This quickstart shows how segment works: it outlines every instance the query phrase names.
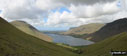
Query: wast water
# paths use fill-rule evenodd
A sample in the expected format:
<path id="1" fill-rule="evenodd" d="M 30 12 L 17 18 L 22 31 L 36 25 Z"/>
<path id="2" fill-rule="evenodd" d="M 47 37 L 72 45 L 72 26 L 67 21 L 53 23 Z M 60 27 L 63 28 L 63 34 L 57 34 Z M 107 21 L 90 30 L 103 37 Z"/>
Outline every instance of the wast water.
<path id="1" fill-rule="evenodd" d="M 53 38 L 53 42 L 56 43 L 61 43 L 66 44 L 72 46 L 81 46 L 93 44 L 94 42 L 86 40 L 79 38 L 75 38 L 71 36 L 62 35 L 56 34 L 46 34 L 52 37 Z"/>

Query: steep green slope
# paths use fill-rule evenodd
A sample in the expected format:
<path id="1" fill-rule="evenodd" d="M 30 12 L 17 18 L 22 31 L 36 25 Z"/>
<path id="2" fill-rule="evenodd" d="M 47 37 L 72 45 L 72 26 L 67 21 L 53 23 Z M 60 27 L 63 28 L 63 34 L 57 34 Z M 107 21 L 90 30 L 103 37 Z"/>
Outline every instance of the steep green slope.
<path id="1" fill-rule="evenodd" d="M 41 39 L 49 42 L 52 42 L 52 38 L 42 33 L 35 28 L 31 25 L 23 21 L 11 21 L 13 22 L 9 22 L 17 28 L 26 33 Z"/>
<path id="2" fill-rule="evenodd" d="M 121 18 L 123 19 L 119 19 L 112 22 L 108 23 L 103 27 L 99 30 L 97 32 L 93 33 L 91 37 L 93 37 L 89 40 L 97 42 L 105 39 L 108 37 L 109 37 L 119 34 L 123 32 L 127 32 L 127 18 Z"/>
<path id="3" fill-rule="evenodd" d="M 25 33 L 24 33 L 16 28 L 10 24 L 6 22 L 6 21 L 1 18 L 0 19 L 0 56 L 76 56 L 74 55 L 78 56 L 77 55 L 73 53 L 62 47 L 60 47 L 54 44 L 46 42 L 42 40 L 32 36 Z"/>
<path id="4" fill-rule="evenodd" d="M 86 55 L 87 56 L 111 56 L 111 54 L 109 53 L 111 50 L 112 49 L 114 51 L 127 51 L 127 33 L 125 32 L 120 34 L 119 34 L 115 36 L 111 37 L 100 42 L 96 43 L 92 45 L 86 46 L 84 49 L 83 47 L 84 54 L 83 52 L 82 56 Z"/>

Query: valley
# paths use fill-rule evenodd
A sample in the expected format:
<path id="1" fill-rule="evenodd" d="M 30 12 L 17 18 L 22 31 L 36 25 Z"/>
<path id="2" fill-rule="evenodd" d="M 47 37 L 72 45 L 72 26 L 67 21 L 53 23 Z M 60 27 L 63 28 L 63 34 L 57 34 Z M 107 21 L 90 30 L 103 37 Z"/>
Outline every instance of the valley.
<path id="1" fill-rule="evenodd" d="M 0 50 L 3 50 L 1 51 L 0 52 L 0 56 L 19 56 L 17 55 L 24 56 L 56 56 L 112 56 L 110 52 L 111 50 L 118 51 L 127 51 L 127 35 L 126 28 L 123 27 L 124 25 L 126 27 L 126 18 L 120 19 L 118 20 L 107 24 L 103 27 L 94 33 L 101 31 L 103 28 L 108 29 L 106 26 L 110 24 L 114 24 L 114 23 L 116 24 L 115 27 L 118 27 L 123 26 L 121 27 L 123 28 L 115 28 L 118 29 L 122 29 L 121 31 L 117 31 L 120 33 L 113 35 L 112 35 L 100 41 L 96 42 L 92 42 L 92 40 L 89 40 L 81 38 L 73 37 L 68 35 L 62 34 L 60 33 L 62 32 L 46 32 L 42 33 L 42 31 L 39 32 L 39 31 L 34 28 L 31 26 L 33 30 L 36 30 L 33 33 L 38 32 L 41 34 L 42 34 L 46 35 L 41 37 L 44 37 L 41 39 L 40 36 L 38 39 L 38 36 L 32 35 L 31 29 L 28 30 L 31 31 L 31 33 L 28 33 L 28 31 L 23 30 L 28 28 L 29 27 L 24 27 L 24 29 L 21 27 L 19 30 L 19 25 L 15 27 L 15 25 L 11 23 L 11 24 L 7 22 L 2 18 L 0 18 L 0 25 L 2 25 L 2 27 L 0 27 Z M 44 38 L 47 38 L 47 36 L 51 38 L 52 38 L 52 42 L 48 41 L 45 41 L 45 39 L 43 39 Z M 123 55 L 121 56 L 125 56 L 127 55 Z M 117 22 L 118 24 L 115 23 Z M 122 30 L 125 29 L 124 31 Z M 102 31 L 101 34 L 103 33 Z M 88 35 L 91 36 L 93 35 Z M 113 27 L 113 26 L 115 25 L 111 26 Z"/>
<path id="2" fill-rule="evenodd" d="M 0 56 L 76 56 L 78 55 L 74 53 L 70 51 L 69 51 L 65 48 L 59 46 L 52 43 L 47 42 L 38 38 L 27 34 L 21 31 L 13 26 L 9 23 L 7 22 L 2 18 L 0 18 L 0 25 L 2 25 L 2 27 L 0 27 Z"/>
<path id="3" fill-rule="evenodd" d="M 127 56 L 127 0 L 0 0 L 0 56 Z"/>

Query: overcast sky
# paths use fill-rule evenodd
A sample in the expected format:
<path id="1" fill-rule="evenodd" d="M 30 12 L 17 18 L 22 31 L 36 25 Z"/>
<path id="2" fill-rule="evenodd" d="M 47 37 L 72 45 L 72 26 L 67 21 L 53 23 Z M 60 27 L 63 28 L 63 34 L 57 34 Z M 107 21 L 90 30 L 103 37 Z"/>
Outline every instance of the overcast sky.
<path id="1" fill-rule="evenodd" d="M 10 22 L 14 20 L 21 20 L 25 21 L 34 26 L 40 30 L 65 30 L 69 28 L 70 27 L 74 27 L 79 26 L 84 24 L 95 23 L 107 23 L 120 18 L 127 17 L 127 9 L 126 4 L 127 6 L 127 0 L 0 0 L 0 16 L 4 18 L 8 21 Z"/>

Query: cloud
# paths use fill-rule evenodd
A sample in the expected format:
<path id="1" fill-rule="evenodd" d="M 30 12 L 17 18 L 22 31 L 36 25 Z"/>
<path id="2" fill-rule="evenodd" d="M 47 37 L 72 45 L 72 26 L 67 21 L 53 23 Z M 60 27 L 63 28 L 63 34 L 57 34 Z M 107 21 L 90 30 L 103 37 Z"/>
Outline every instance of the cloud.
<path id="1" fill-rule="evenodd" d="M 50 27 L 72 27 L 81 25 L 91 23 L 106 23 L 117 19 L 118 18 L 125 17 L 126 15 L 126 11 L 122 10 L 127 5 L 125 5 L 126 3 L 122 0 L 119 1 L 123 1 L 121 2 L 118 1 L 120 0 L 0 0 L 0 10 L 2 10 L 1 16 L 5 18 L 5 19 L 9 21 L 16 20 L 21 20 L 26 21 L 31 24 L 35 26 Z M 60 11 L 56 11 L 62 8 L 66 8 L 67 11 L 62 11 L 62 14 Z M 42 21 L 45 20 L 42 18 L 47 18 L 47 22 Z M 54 13 L 53 10 L 56 10 Z M 71 12 L 68 12 L 69 11 Z"/>
<path id="2" fill-rule="evenodd" d="M 36 3 L 37 7 L 41 8 L 43 10 L 49 10 L 59 7 L 64 6 L 68 6 L 72 5 L 72 4 L 76 6 L 79 5 L 85 5 L 83 4 L 88 5 L 92 5 L 96 3 L 104 3 L 116 1 L 117 0 L 67 0 L 69 1 L 63 0 L 36 0 Z"/>
<path id="3" fill-rule="evenodd" d="M 32 19 L 36 19 L 39 17 L 37 16 L 42 16 L 44 12 L 45 13 L 46 12 L 36 7 L 33 3 L 34 1 L 18 0 L 13 0 L 9 1 L 9 0 L 8 1 L 6 0 L 7 5 L 6 3 L 5 6 L 6 8 L 3 7 L 3 12 L 2 10 L 3 17 L 5 17 L 9 19 L 20 19 L 27 18 Z M 18 5 L 17 6 L 17 4 L 18 4 Z"/>
<path id="4" fill-rule="evenodd" d="M 44 22 L 43 23 L 43 19 L 33 19 L 23 18 L 25 19 L 21 19 L 19 20 L 25 21 L 30 24 L 34 26 L 43 26 Z"/>
<path id="5" fill-rule="evenodd" d="M 74 4 L 75 5 L 82 5 L 80 4 L 85 5 L 83 4 L 87 5 L 91 5 L 97 3 L 104 3 L 116 1 L 117 0 L 66 0 L 68 1 L 64 0 L 53 0 L 54 2 L 61 3 L 68 5 Z"/>
<path id="6" fill-rule="evenodd" d="M 62 26 L 60 27 L 64 26 L 68 26 L 68 23 L 71 22 L 75 21 L 76 20 L 72 20 L 76 17 L 72 15 L 71 16 L 69 12 L 64 11 L 62 14 L 59 12 L 51 13 L 48 17 L 47 23 L 44 25 L 51 26 L 56 26 L 54 27 Z"/>
<path id="7" fill-rule="evenodd" d="M 37 7 L 42 9 L 43 10 L 50 10 L 61 6 L 65 6 L 61 3 L 57 3 L 52 0 L 36 0 L 36 3 L 34 3 L 38 6 Z"/>
<path id="8" fill-rule="evenodd" d="M 120 0 L 122 9 L 125 10 L 127 10 L 127 0 Z"/>
<path id="9" fill-rule="evenodd" d="M 64 13 L 60 13 L 58 12 L 54 13 L 50 13 L 49 17 L 47 18 L 49 18 L 46 24 L 44 25 L 52 26 L 61 27 L 66 26 L 70 27 L 69 26 L 73 27 L 71 26 L 77 26 L 90 23 L 105 23 L 113 21 L 114 19 L 112 19 L 112 15 L 114 15 L 114 16 L 115 20 L 116 18 L 114 14 L 116 14 L 122 10 L 117 6 L 118 1 L 113 1 L 115 2 L 106 3 L 102 4 L 98 3 L 96 3 L 92 5 L 77 5 L 79 6 L 72 5 L 69 7 L 68 7 L 71 12 L 71 13 L 66 12 L 68 11 L 64 11 Z"/>
<path id="10" fill-rule="evenodd" d="M 65 12 L 61 14 L 58 12 L 54 13 L 50 15 L 48 20 L 46 24 L 45 23 L 46 26 L 57 27 L 76 27 L 84 24 L 95 23 L 106 23 L 111 22 L 118 19 L 122 18 L 127 17 L 127 11 L 121 11 L 119 12 L 118 12 L 114 14 L 110 15 L 111 14 L 107 15 L 109 14 L 105 15 L 102 15 L 98 17 L 84 18 L 77 18 L 73 15 L 69 13 Z"/>
<path id="11" fill-rule="evenodd" d="M 117 2 L 119 1 L 114 1 L 116 2 L 102 4 L 97 3 L 93 5 L 81 5 L 77 6 L 71 5 L 69 9 L 71 10 L 74 15 L 75 13 L 75 16 L 83 18 L 91 17 L 95 17 L 107 14 L 111 14 L 119 11 L 120 9 L 119 7 L 118 9 Z"/>

